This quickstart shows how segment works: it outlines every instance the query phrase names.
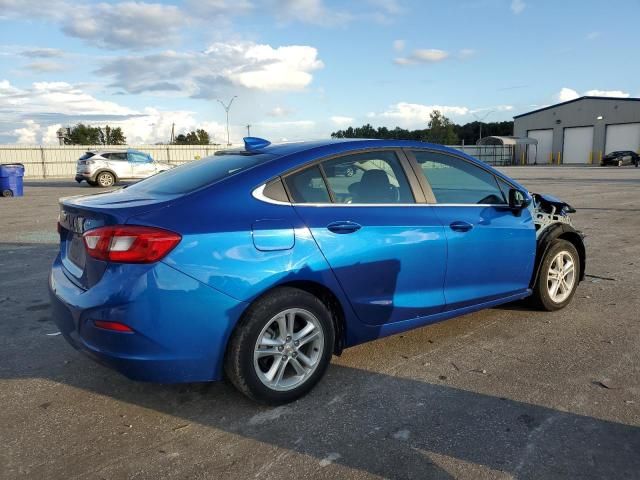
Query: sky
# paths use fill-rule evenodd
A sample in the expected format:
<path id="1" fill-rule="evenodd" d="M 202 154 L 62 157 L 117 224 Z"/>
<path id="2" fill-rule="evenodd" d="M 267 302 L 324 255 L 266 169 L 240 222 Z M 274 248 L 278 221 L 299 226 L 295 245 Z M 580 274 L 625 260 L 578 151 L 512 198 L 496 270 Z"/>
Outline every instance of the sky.
<path id="1" fill-rule="evenodd" d="M 92 1 L 88 0 L 0 0 L 0 143 L 41 144 L 57 143 L 55 130 L 81 122 L 122 127 L 130 144 L 168 142 L 173 124 L 176 134 L 203 127 L 216 142 L 226 143 L 225 111 L 221 104 L 236 96 L 230 109 L 230 141 L 240 142 L 250 124 L 251 134 L 275 141 L 292 141 L 327 137 L 337 129 L 369 123 L 376 127 L 426 128 L 430 113 L 436 108 L 457 123 L 511 120 L 514 115 L 583 95 L 640 97 L 639 29 L 640 1 L 634 0 L 251 0 Z"/>

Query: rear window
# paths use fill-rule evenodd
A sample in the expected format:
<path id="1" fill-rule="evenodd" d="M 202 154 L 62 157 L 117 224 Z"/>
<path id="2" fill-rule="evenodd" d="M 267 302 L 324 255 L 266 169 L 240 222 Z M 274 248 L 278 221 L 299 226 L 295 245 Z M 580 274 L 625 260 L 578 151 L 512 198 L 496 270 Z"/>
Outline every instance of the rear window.
<path id="1" fill-rule="evenodd" d="M 254 155 L 230 155 L 214 156 L 184 164 L 168 171 L 148 178 L 129 187 L 128 189 L 156 194 L 179 194 L 188 193 L 247 169 L 274 158 L 273 154 L 258 154 Z"/>

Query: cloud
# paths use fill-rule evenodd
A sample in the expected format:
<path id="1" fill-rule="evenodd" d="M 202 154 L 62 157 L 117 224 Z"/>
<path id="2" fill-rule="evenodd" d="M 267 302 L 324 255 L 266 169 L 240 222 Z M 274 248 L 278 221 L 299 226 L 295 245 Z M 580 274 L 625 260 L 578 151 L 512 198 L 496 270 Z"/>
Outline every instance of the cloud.
<path id="1" fill-rule="evenodd" d="M 17 88 L 4 79 L 0 84 L 0 142 L 31 144 L 57 143 L 56 130 L 62 126 L 70 126 L 81 122 L 97 126 L 106 125 L 122 128 L 130 144 L 150 144 L 169 141 L 173 123 L 177 134 L 203 127 L 210 134 L 213 140 L 222 143 L 226 142 L 226 129 L 222 121 L 199 120 L 194 112 L 183 110 L 162 110 L 152 107 L 135 110 L 117 103 L 98 99 L 78 86 L 62 82 L 37 82 L 26 88 Z M 252 122 L 252 133 L 276 139 L 304 139 L 316 134 L 316 122 L 308 120 L 294 121 Z M 230 129 L 232 142 L 239 143 L 246 130 L 244 126 L 231 124 Z"/>
<path id="2" fill-rule="evenodd" d="M 611 97 L 620 98 L 626 98 L 630 97 L 630 93 L 619 90 L 600 90 L 594 89 L 596 90 L 589 90 L 584 93 L 584 95 L 589 96 Z"/>
<path id="3" fill-rule="evenodd" d="M 510 7 L 511 11 L 516 15 L 518 15 L 523 12 L 526 7 L 526 3 L 522 0 L 512 0 Z"/>
<path id="4" fill-rule="evenodd" d="M 46 61 L 40 61 L 38 62 L 32 62 L 23 67 L 23 69 L 28 70 L 36 74 L 57 72 L 66 69 L 65 65 L 58 62 Z"/>
<path id="5" fill-rule="evenodd" d="M 142 56 L 127 56 L 113 59 L 98 70 L 99 74 L 112 76 L 114 80 L 110 86 L 121 88 L 130 93 L 138 93 L 148 91 L 175 90 L 189 96 L 203 98 L 213 98 L 217 96 L 221 87 L 233 86 L 265 91 L 290 91 L 301 90 L 308 86 L 313 80 L 312 72 L 324 66 L 315 47 L 297 45 L 274 47 L 269 45 L 246 42 L 222 43 L 213 43 L 205 52 L 191 52 L 181 53 L 169 51 Z"/>
<path id="6" fill-rule="evenodd" d="M 404 50 L 405 46 L 405 41 L 400 39 L 393 41 L 393 47 L 395 51 L 400 52 Z"/>
<path id="7" fill-rule="evenodd" d="M 426 128 L 430 118 L 430 114 L 437 109 L 446 116 L 464 116 L 470 114 L 470 108 L 462 106 L 427 105 L 404 102 L 400 102 L 390 106 L 386 111 L 378 113 L 370 113 L 368 116 L 372 118 L 392 121 L 394 126 L 398 125 L 407 128 L 417 128 L 419 127 Z"/>
<path id="8" fill-rule="evenodd" d="M 188 24 L 190 17 L 176 6 L 157 3 L 150 3 L 134 1 L 126 1 L 118 3 L 101 3 L 73 2 L 61 0 L 49 0 L 45 2 L 38 0 L 0 0 L 0 11 L 3 16 L 9 18 L 42 19 L 59 25 L 63 32 L 70 36 L 82 39 L 92 45 L 104 48 L 118 48 L 135 49 L 153 47 L 175 41 L 181 28 Z"/>
<path id="9" fill-rule="evenodd" d="M 93 45 L 105 48 L 111 47 L 135 49 L 162 45 L 176 40 L 180 29 L 186 22 L 185 16 L 178 7 L 171 5 L 137 2 L 124 2 L 115 4 L 103 3 L 95 5 L 80 5 L 70 10 L 63 24 L 63 31 L 71 36 L 80 38 Z"/>
<path id="10" fill-rule="evenodd" d="M 409 56 L 397 57 L 393 60 L 395 64 L 403 66 L 421 64 L 432 64 L 441 62 L 451 58 L 451 53 L 447 51 L 439 49 L 415 49 Z M 467 48 L 459 50 L 455 55 L 459 60 L 465 60 L 475 55 L 475 50 Z"/>
<path id="11" fill-rule="evenodd" d="M 331 116 L 330 119 L 332 123 L 338 126 L 342 127 L 350 125 L 354 122 L 354 118 L 353 117 L 343 116 Z"/>
<path id="12" fill-rule="evenodd" d="M 272 109 L 266 113 L 267 116 L 279 118 L 280 117 L 285 117 L 292 113 L 292 111 L 291 110 L 280 106 L 277 106 Z"/>
<path id="13" fill-rule="evenodd" d="M 350 13 L 346 11 L 326 7 L 323 0 L 271 0 L 274 12 L 281 22 L 287 23 L 295 21 L 297 22 L 308 23 L 324 26 L 328 26 L 343 25 L 353 20 L 354 16 Z"/>
<path id="14" fill-rule="evenodd" d="M 59 49 L 51 48 L 35 48 L 33 49 L 26 49 L 21 52 L 20 55 L 30 58 L 50 58 L 61 57 L 65 55 L 65 52 Z"/>
<path id="15" fill-rule="evenodd" d="M 563 87 L 553 98 L 559 102 L 564 102 L 568 101 L 573 100 L 582 96 L 596 96 L 605 97 L 626 98 L 630 97 L 630 93 L 619 90 L 600 90 L 594 89 L 586 91 L 581 94 L 577 91 L 571 88 Z"/>

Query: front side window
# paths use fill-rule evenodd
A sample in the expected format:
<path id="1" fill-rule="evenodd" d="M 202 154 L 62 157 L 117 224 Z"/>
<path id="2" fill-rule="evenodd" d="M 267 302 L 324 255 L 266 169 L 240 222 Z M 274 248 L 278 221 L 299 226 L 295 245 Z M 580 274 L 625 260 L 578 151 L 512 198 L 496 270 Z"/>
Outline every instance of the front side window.
<path id="1" fill-rule="evenodd" d="M 147 163 L 151 162 L 151 161 L 150 157 L 145 154 L 134 152 L 129 152 L 128 154 L 129 160 L 130 162 L 141 163 Z"/>
<path id="2" fill-rule="evenodd" d="M 374 151 L 344 156 L 326 161 L 321 164 L 336 203 L 351 204 L 378 204 L 415 203 L 414 198 L 404 172 L 396 154 L 391 151 Z"/>
<path id="3" fill-rule="evenodd" d="M 423 151 L 414 151 L 416 160 L 430 185 L 437 202 L 445 204 L 507 204 L 506 200 L 501 191 L 494 175 L 472 163 L 450 155 L 437 152 Z"/>

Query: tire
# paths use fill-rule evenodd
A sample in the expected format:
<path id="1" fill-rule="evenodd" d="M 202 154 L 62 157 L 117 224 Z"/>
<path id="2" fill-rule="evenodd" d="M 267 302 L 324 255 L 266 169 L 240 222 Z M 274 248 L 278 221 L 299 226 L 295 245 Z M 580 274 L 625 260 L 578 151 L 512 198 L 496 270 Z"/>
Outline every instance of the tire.
<path id="1" fill-rule="evenodd" d="M 99 186 L 98 185 L 98 183 L 96 181 L 86 180 L 88 184 L 89 185 L 93 187 Z"/>
<path id="2" fill-rule="evenodd" d="M 557 239 L 550 246 L 542 262 L 532 297 L 533 304 L 539 308 L 549 311 L 555 311 L 563 308 L 570 303 L 574 295 L 578 285 L 581 272 L 581 268 L 579 255 L 574 245 L 566 240 Z M 557 287 L 552 278 L 553 273 L 550 274 L 550 270 L 557 271 L 560 263 L 564 263 L 565 269 L 569 258 L 573 265 L 572 276 L 570 277 L 568 272 L 564 274 L 564 283 Z M 554 288 L 557 293 L 554 296 Z M 570 288 L 563 287 L 565 285 Z"/>
<path id="3" fill-rule="evenodd" d="M 621 167 L 623 165 L 623 161 L 622 160 L 618 160 L 617 165 L 619 167 Z"/>
<path id="4" fill-rule="evenodd" d="M 105 188 L 113 186 L 115 183 L 115 177 L 112 173 L 105 171 L 99 173 L 96 178 L 96 184 L 101 187 Z"/>
<path id="5" fill-rule="evenodd" d="M 1 195 L 3 197 L 13 197 L 14 195 L 13 191 L 9 189 L 4 189 L 6 190 L 2 190 Z"/>
<path id="6" fill-rule="evenodd" d="M 249 307 L 236 327 L 228 345 L 224 365 L 226 375 L 236 388 L 250 398 L 261 403 L 272 405 L 285 404 L 300 398 L 311 390 L 323 376 L 330 362 L 333 352 L 335 334 L 331 314 L 325 305 L 315 296 L 305 291 L 290 287 L 279 287 L 256 301 Z M 309 332 L 296 339 L 296 335 L 310 328 Z M 289 328 L 290 323 L 286 318 L 293 319 L 293 329 Z M 312 362 L 312 366 L 307 366 L 308 361 Z"/>

